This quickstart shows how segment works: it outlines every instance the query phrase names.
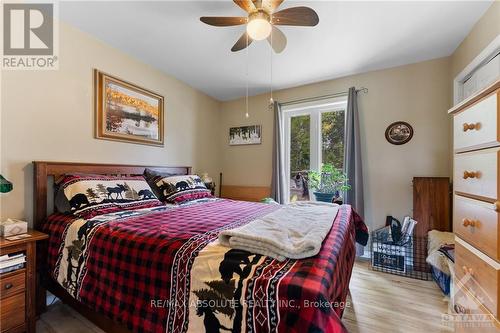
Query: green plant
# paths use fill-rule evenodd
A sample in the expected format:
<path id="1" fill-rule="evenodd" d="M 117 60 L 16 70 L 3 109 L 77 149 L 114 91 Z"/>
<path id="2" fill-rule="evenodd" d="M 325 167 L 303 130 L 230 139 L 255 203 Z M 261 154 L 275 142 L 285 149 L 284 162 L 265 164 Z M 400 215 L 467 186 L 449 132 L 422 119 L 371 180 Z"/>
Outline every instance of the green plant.
<path id="1" fill-rule="evenodd" d="M 348 183 L 348 179 L 346 174 L 341 170 L 336 168 L 331 164 L 323 164 L 320 172 L 313 170 L 309 171 L 308 176 L 309 187 L 316 192 L 325 193 L 335 193 L 336 191 L 343 192 L 352 189 Z"/>

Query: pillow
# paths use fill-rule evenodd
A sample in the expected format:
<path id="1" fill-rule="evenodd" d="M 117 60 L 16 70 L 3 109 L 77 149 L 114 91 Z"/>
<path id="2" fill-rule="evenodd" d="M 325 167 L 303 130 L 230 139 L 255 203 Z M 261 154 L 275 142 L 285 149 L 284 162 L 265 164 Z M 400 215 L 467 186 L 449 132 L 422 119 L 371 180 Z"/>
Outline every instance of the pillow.
<path id="1" fill-rule="evenodd" d="M 206 187 L 199 176 L 195 175 L 177 175 L 179 176 L 174 176 L 159 178 L 156 179 L 152 187 L 152 188 L 156 188 L 154 192 L 159 193 L 158 197 L 161 201 L 181 204 L 180 203 L 202 198 L 212 197 L 211 192 Z"/>
<path id="2" fill-rule="evenodd" d="M 70 174 L 66 174 L 54 180 L 54 204 L 58 213 L 71 213 L 71 207 L 69 202 L 64 193 L 64 190 L 62 186 L 64 179 Z M 96 174 L 74 173 L 70 175 L 77 176 L 85 176 L 100 177 L 103 175 Z"/>
<path id="3" fill-rule="evenodd" d="M 154 194 L 148 184 L 142 176 L 136 176 L 120 177 L 96 175 L 66 175 L 59 184 L 59 190 L 56 196 L 56 202 L 63 209 L 69 207 L 69 212 L 80 217 L 87 219 L 103 214 L 126 210 L 158 206 L 162 204 Z M 63 206 L 61 200 L 62 192 L 68 203 Z"/>
<path id="4" fill-rule="evenodd" d="M 146 180 L 150 186 L 153 192 L 157 197 L 161 199 L 163 195 L 163 191 L 156 186 L 156 183 L 160 181 L 161 179 L 177 175 L 174 173 L 160 172 L 147 168 L 144 171 L 143 175 Z"/>
<path id="5" fill-rule="evenodd" d="M 57 212 L 64 213 L 70 213 L 71 209 L 69 202 L 64 193 L 64 191 L 60 185 L 56 184 L 55 185 L 55 193 L 54 202 Z"/>

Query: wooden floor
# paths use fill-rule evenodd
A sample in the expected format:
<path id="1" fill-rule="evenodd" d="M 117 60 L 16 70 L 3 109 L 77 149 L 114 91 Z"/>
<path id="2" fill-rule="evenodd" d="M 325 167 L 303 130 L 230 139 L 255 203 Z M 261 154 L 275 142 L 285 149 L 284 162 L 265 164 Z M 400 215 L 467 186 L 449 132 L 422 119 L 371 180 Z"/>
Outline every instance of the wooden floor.
<path id="1" fill-rule="evenodd" d="M 453 330 L 441 326 L 441 314 L 447 311 L 447 303 L 434 281 L 423 281 L 399 277 L 389 274 L 371 271 L 368 266 L 368 262 L 356 262 L 350 285 L 351 295 L 349 299 L 351 303 L 344 314 L 343 321 L 350 333 L 423 333 L 453 332 Z M 56 301 L 41 317 L 37 324 L 37 332 L 48 333 L 78 333 L 82 332 L 103 333 L 102 331 L 70 308 Z"/>
<path id="2" fill-rule="evenodd" d="M 453 329 L 441 325 L 441 315 L 447 312 L 448 302 L 434 281 L 424 281 L 401 277 L 385 273 L 370 270 L 368 261 L 361 262 L 357 260 L 352 276 L 350 286 L 350 293 L 351 307 L 346 310 L 343 317 L 343 322 L 350 333 L 378 333 L 382 332 L 391 333 L 428 333 L 453 332 Z"/>
<path id="3" fill-rule="evenodd" d="M 106 333 L 100 329 L 71 308 L 63 304 L 59 301 L 58 301 L 48 307 L 48 311 L 44 313 L 36 323 L 36 332 L 39 333 Z"/>

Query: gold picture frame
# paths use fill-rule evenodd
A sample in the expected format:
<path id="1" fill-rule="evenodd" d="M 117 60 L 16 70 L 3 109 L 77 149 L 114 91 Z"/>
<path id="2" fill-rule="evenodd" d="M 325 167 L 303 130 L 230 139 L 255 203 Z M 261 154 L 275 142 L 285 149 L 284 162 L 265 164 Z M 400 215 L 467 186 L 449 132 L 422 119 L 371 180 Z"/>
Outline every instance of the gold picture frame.
<path id="1" fill-rule="evenodd" d="M 164 146 L 164 97 L 158 94 L 128 82 L 95 69 L 94 72 L 94 130 L 95 138 L 99 139 L 158 146 Z"/>

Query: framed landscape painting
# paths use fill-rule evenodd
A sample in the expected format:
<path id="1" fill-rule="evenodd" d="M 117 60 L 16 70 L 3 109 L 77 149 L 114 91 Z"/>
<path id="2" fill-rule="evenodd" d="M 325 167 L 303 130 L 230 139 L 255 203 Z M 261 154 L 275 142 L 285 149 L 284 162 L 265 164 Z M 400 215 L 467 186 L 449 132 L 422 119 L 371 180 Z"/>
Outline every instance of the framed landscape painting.
<path id="1" fill-rule="evenodd" d="M 261 129 L 261 125 L 253 125 L 249 126 L 231 127 L 229 133 L 229 145 L 248 145 L 261 144 L 261 135 L 262 131 Z"/>
<path id="2" fill-rule="evenodd" d="M 164 142 L 164 97 L 148 90 L 99 71 L 94 69 L 95 126 L 95 138 L 102 139 L 127 142 L 141 144 L 163 146 Z"/>

